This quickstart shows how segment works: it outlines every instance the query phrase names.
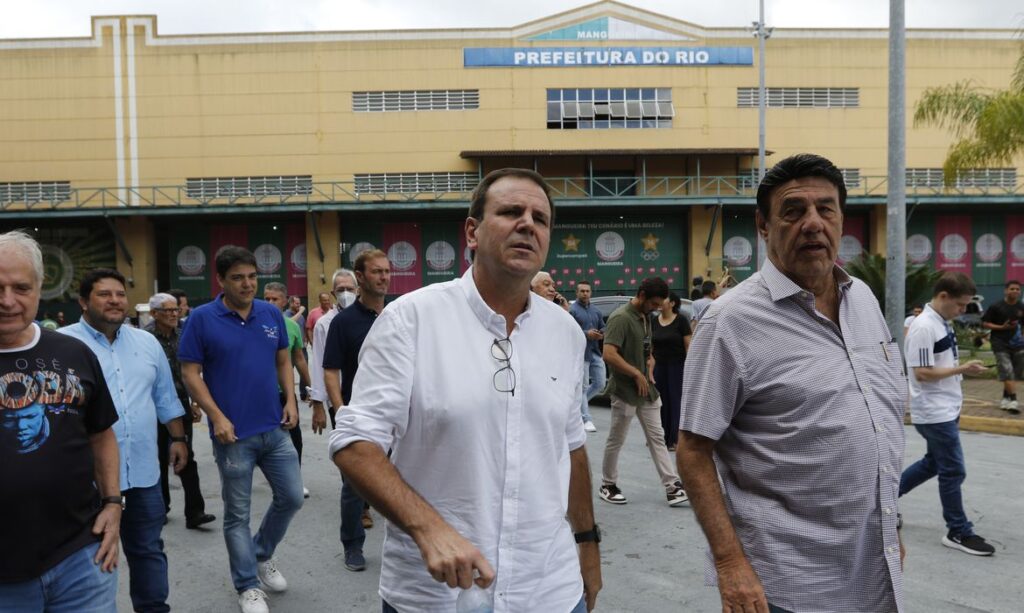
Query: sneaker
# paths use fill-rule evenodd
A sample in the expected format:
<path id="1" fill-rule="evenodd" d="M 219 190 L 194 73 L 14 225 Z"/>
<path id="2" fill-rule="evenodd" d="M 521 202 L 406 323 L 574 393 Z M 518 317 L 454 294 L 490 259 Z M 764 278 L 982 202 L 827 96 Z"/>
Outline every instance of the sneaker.
<path id="1" fill-rule="evenodd" d="M 956 549 L 972 555 L 981 556 L 989 556 L 993 554 L 995 550 L 993 546 L 987 543 L 984 538 L 977 535 L 972 535 L 964 537 L 950 533 L 941 540 L 944 546 Z"/>
<path id="2" fill-rule="evenodd" d="M 595 433 L 598 431 L 596 427 L 592 421 L 584 421 L 584 430 L 589 433 Z"/>
<path id="3" fill-rule="evenodd" d="M 999 404 L 999 408 L 1003 410 L 1008 410 L 1010 405 L 1010 398 L 1004 396 L 1001 400 Z"/>
<path id="4" fill-rule="evenodd" d="M 668 505 L 672 507 L 678 506 L 688 501 L 688 496 L 683 488 L 681 483 L 677 481 L 674 485 L 673 488 L 666 493 L 667 497 Z"/>
<path id="5" fill-rule="evenodd" d="M 363 571 L 366 567 L 366 560 L 361 550 L 355 549 L 345 551 L 344 564 L 347 569 L 354 572 Z"/>
<path id="6" fill-rule="evenodd" d="M 304 499 L 308 499 L 310 497 L 310 493 L 309 489 L 304 486 L 303 489 L 303 495 Z"/>
<path id="7" fill-rule="evenodd" d="M 364 529 L 371 529 L 374 525 L 374 520 L 371 514 L 369 509 L 364 508 L 361 518 L 362 525 Z"/>
<path id="8" fill-rule="evenodd" d="M 261 590 L 256 588 L 252 588 L 242 592 L 239 596 L 238 601 L 242 613 L 269 613 L 269 608 L 266 602 L 267 595 Z"/>
<path id="9" fill-rule="evenodd" d="M 1010 399 L 1007 407 L 1007 411 L 1012 414 L 1019 414 L 1020 412 L 1018 408 L 1018 401 L 1015 399 Z"/>
<path id="10" fill-rule="evenodd" d="M 276 567 L 275 560 L 271 559 L 266 561 L 258 563 L 258 577 L 262 584 L 269 590 L 275 592 L 284 592 L 287 588 L 287 581 Z"/>
<path id="11" fill-rule="evenodd" d="M 600 498 L 612 504 L 626 504 L 628 501 L 619 488 L 614 484 L 607 484 L 600 487 L 599 494 Z"/>

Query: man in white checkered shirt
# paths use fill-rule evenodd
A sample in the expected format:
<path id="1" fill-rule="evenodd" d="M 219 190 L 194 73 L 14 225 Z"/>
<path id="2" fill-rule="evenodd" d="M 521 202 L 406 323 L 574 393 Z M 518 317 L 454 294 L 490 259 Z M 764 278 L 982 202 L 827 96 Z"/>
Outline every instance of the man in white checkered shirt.
<path id="1" fill-rule="evenodd" d="M 864 283 L 848 276 L 835 262 L 842 228 L 846 191 L 840 170 L 821 156 L 801 154 L 783 160 L 768 172 L 758 188 L 756 224 L 769 249 L 763 269 L 714 302 L 705 312 L 694 335 L 684 379 L 680 446 L 676 457 L 694 509 L 711 547 L 706 579 L 719 587 L 724 611 L 791 612 L 815 611 L 874 612 L 902 611 L 902 548 L 897 531 L 898 490 L 904 446 L 905 380 L 898 346 L 891 338 L 875 297 Z"/>

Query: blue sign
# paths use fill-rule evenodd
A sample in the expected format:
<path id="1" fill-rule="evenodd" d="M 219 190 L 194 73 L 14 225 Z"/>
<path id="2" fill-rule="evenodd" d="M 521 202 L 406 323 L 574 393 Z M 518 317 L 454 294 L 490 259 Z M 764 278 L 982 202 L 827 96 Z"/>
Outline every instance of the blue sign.
<path id="1" fill-rule="evenodd" d="M 749 47 L 527 47 L 523 48 L 464 48 L 464 67 L 557 67 L 580 66 L 696 66 L 719 65 L 753 65 L 753 49 Z"/>

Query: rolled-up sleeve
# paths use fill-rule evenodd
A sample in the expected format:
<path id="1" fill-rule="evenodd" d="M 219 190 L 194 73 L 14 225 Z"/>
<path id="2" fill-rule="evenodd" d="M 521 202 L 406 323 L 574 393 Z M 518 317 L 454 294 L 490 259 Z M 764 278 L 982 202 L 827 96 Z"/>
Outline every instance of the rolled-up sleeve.
<path id="1" fill-rule="evenodd" d="M 683 382 L 680 430 L 689 432 L 715 440 L 720 439 L 744 401 L 744 386 L 745 375 L 739 356 L 739 350 L 734 341 L 734 335 L 724 333 L 717 317 L 707 317 L 701 320 L 700 334 L 694 336 L 684 371 Z"/>
<path id="2" fill-rule="evenodd" d="M 579 410 L 583 400 L 584 383 L 583 378 L 583 372 L 582 368 L 576 368 L 573 380 L 573 400 L 568 407 L 569 416 L 567 420 L 566 435 L 569 450 L 572 451 L 584 446 L 587 437 Z M 576 338 L 572 353 L 571 364 L 582 364 L 587 341 L 582 329 L 576 329 Z"/>
<path id="3" fill-rule="evenodd" d="M 359 355 L 359 367 L 353 383 L 353 392 L 350 403 L 336 414 L 336 427 L 330 435 L 329 452 L 331 457 L 340 450 L 357 441 L 373 441 L 385 451 L 392 447 L 395 440 L 403 436 L 408 426 L 416 356 L 415 347 L 408 332 L 408 328 L 402 320 L 400 309 L 387 308 L 375 322 L 365 340 Z"/>
<path id="4" fill-rule="evenodd" d="M 328 329 L 328 325 L 324 325 L 324 320 L 322 316 L 313 328 L 312 349 L 312 355 L 308 363 L 310 378 L 310 400 L 321 402 L 328 402 L 328 398 L 324 381 L 324 372 L 322 363 Z"/>

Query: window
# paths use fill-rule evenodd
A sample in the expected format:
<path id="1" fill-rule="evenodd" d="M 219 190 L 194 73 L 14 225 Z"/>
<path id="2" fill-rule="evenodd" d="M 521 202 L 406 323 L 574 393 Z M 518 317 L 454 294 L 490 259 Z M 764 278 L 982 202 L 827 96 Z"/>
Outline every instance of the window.
<path id="1" fill-rule="evenodd" d="M 353 112 L 360 112 L 432 111 L 437 110 L 470 110 L 479 108 L 479 90 L 409 90 L 400 91 L 353 92 Z"/>
<path id="2" fill-rule="evenodd" d="M 859 107 L 859 88 L 803 88 L 784 87 L 780 88 L 766 88 L 766 107 L 795 108 L 854 108 Z M 737 107 L 757 107 L 759 103 L 758 88 L 754 87 L 737 88 Z"/>
<path id="3" fill-rule="evenodd" d="M 70 200 L 70 181 L 41 181 L 39 182 L 12 182 L 0 183 L 0 203 L 21 202 L 57 202 Z"/>
<path id="4" fill-rule="evenodd" d="M 670 88 L 586 88 L 582 89 L 547 89 L 547 129 L 671 128 L 674 115 Z"/>
<path id="5" fill-rule="evenodd" d="M 476 172 L 413 172 L 409 173 L 387 173 L 355 174 L 355 188 L 356 194 L 418 193 L 431 192 L 471 192 L 480 179 Z"/>
<path id="6" fill-rule="evenodd" d="M 990 188 L 1015 189 L 1017 182 L 1016 168 L 982 168 L 964 170 L 958 175 L 954 183 L 955 188 Z M 907 168 L 906 173 L 906 187 L 917 187 L 940 188 L 944 186 L 943 172 L 942 168 Z"/>
<path id="7" fill-rule="evenodd" d="M 844 168 L 839 170 L 841 171 L 847 190 L 859 187 L 861 184 L 860 169 L 854 169 Z"/>
<path id="8" fill-rule="evenodd" d="M 188 198 L 199 200 L 208 200 L 216 198 L 232 198 L 307 195 L 312 193 L 312 179 L 310 175 L 297 176 L 232 177 L 200 178 L 186 178 L 186 193 Z"/>

